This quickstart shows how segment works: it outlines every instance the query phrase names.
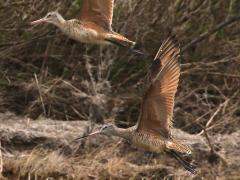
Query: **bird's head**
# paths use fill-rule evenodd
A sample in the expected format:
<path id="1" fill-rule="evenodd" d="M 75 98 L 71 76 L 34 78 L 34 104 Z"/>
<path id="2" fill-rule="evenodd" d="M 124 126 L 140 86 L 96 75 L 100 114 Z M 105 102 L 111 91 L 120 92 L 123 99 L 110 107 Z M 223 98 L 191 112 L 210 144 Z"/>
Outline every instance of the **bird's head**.
<path id="1" fill-rule="evenodd" d="M 110 135 L 114 133 L 115 132 L 115 128 L 113 124 L 106 124 L 102 126 L 100 130 L 100 133 L 107 135 Z"/>
<path id="2" fill-rule="evenodd" d="M 34 25 L 44 23 L 49 23 L 53 24 L 57 26 L 65 21 L 63 18 L 58 12 L 55 11 L 53 12 L 46 13 L 48 14 L 44 17 L 35 21 L 31 22 L 31 25 Z"/>

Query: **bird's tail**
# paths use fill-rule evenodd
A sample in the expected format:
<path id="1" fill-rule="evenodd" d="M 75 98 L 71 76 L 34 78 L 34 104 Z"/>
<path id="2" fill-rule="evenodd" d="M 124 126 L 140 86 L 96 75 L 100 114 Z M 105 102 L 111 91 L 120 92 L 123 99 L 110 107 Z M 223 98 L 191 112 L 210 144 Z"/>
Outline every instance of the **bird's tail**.
<path id="1" fill-rule="evenodd" d="M 187 154 L 191 154 L 191 150 L 189 146 L 186 145 L 181 143 L 180 141 L 176 139 L 173 139 L 167 143 L 167 148 L 170 149 L 174 150 L 181 153 Z"/>
<path id="2" fill-rule="evenodd" d="M 135 42 L 131 41 L 123 36 L 119 34 L 115 33 L 113 35 L 112 33 L 109 37 L 105 38 L 105 40 L 111 43 L 120 47 L 126 48 L 130 50 L 130 51 L 140 55 L 144 55 L 144 53 L 138 50 L 134 49 L 134 48 L 136 44 Z"/>
<path id="3" fill-rule="evenodd" d="M 182 158 L 176 151 L 172 150 L 167 150 L 166 152 L 168 153 L 176 159 L 185 169 L 193 174 L 196 174 L 196 170 L 195 169 L 197 168 L 196 165 L 190 163 Z"/>

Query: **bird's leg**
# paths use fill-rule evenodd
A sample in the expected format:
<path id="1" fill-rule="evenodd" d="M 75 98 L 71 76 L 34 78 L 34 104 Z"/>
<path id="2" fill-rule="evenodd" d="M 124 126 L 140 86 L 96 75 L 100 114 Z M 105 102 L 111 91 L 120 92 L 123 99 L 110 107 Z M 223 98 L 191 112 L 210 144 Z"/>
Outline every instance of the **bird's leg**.
<path id="1" fill-rule="evenodd" d="M 148 159 L 147 164 L 149 164 L 153 157 L 153 153 L 151 152 L 146 152 Z"/>
<path id="2" fill-rule="evenodd" d="M 149 164 L 151 160 L 159 156 L 158 155 L 158 154 L 153 152 L 147 151 L 145 151 L 144 154 L 147 158 L 148 160 L 147 159 L 147 164 Z"/>
<path id="3" fill-rule="evenodd" d="M 176 151 L 172 150 L 168 151 L 167 152 L 175 158 L 185 169 L 193 174 L 196 174 L 196 170 L 195 172 L 196 166 L 188 162 L 181 157 Z"/>

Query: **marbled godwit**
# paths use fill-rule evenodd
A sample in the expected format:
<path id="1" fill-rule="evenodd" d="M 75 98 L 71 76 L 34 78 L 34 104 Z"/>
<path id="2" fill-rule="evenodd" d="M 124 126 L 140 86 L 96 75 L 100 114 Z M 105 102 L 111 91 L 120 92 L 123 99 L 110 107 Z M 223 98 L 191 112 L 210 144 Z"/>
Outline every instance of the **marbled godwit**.
<path id="1" fill-rule="evenodd" d="M 111 124 L 105 125 L 98 131 L 90 134 L 85 137 L 100 133 L 107 135 L 113 135 L 122 137 L 138 147 L 141 147 L 148 151 L 157 153 L 165 151 L 172 155 L 182 164 L 184 168 L 192 173 L 195 173 L 195 166 L 184 160 L 178 153 L 192 154 L 188 146 L 183 144 L 180 140 L 173 137 L 171 133 L 174 102 L 175 92 L 176 94 L 180 73 L 180 66 L 178 61 L 180 50 L 173 38 L 168 38 L 161 46 L 153 62 L 147 77 L 148 79 L 148 86 L 143 98 L 138 122 L 135 126 L 125 129 L 119 128 Z"/>
<path id="2" fill-rule="evenodd" d="M 112 44 L 131 49 L 135 46 L 135 42 L 129 40 L 125 37 L 113 31 L 111 27 L 112 23 L 114 0 L 82 0 L 82 7 L 80 16 L 80 20 L 76 19 L 66 20 L 57 12 L 50 12 L 44 17 L 38 20 L 31 22 L 32 25 L 43 23 L 43 22 L 50 23 L 58 27 L 64 33 L 73 39 L 84 43 L 101 44 Z M 134 52 L 142 54 L 138 51 L 133 50 Z"/>

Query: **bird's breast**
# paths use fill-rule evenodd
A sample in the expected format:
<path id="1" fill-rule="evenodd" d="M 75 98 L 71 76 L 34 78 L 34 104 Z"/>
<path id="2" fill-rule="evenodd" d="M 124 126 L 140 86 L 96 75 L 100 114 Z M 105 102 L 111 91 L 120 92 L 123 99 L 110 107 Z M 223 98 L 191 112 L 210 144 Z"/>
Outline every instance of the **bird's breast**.
<path id="1" fill-rule="evenodd" d="M 166 142 L 162 139 L 159 137 L 153 136 L 149 134 L 135 132 L 132 136 L 131 140 L 132 144 L 133 144 L 138 147 L 145 149 L 145 150 L 158 153 L 163 151 L 166 147 Z"/>

